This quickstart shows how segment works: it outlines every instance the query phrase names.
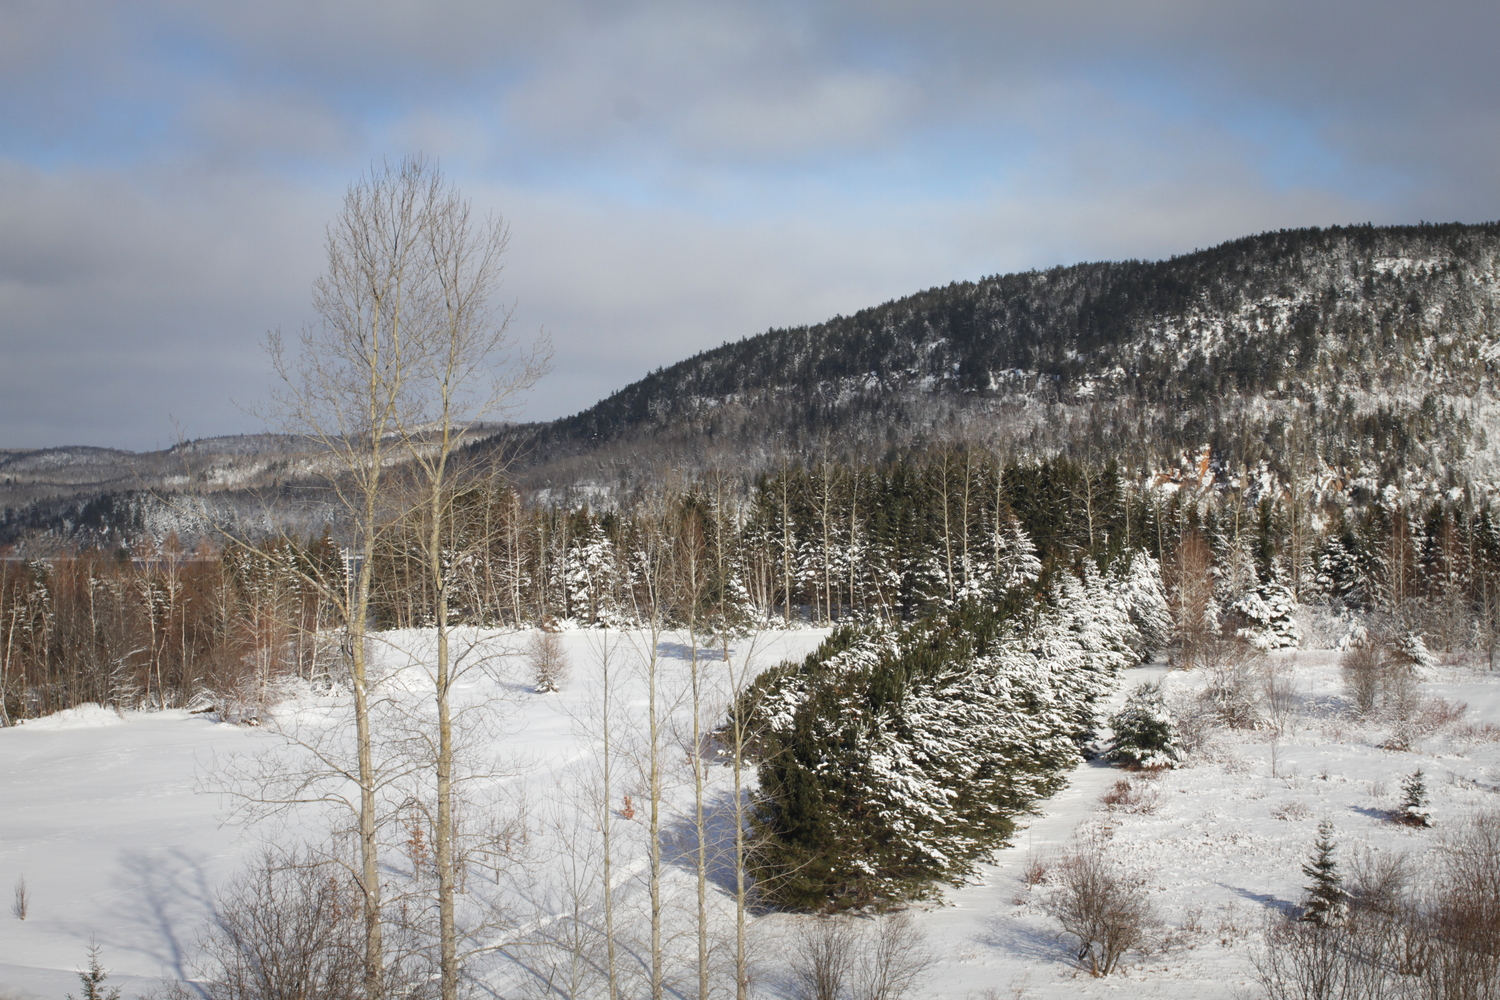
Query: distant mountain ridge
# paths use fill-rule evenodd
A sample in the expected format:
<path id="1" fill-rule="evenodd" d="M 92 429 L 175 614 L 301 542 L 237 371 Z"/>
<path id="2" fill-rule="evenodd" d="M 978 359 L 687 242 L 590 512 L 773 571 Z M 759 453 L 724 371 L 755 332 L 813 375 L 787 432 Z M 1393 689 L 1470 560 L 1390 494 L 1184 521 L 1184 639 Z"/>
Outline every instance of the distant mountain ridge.
<path id="1" fill-rule="evenodd" d="M 1322 461 L 1385 471 L 1413 460 L 1426 467 L 1493 459 L 1485 428 L 1495 407 L 1495 360 L 1500 354 L 1500 223 L 1283 230 L 1249 237 L 1167 260 L 1088 263 L 949 284 L 812 326 L 773 330 L 707 351 L 648 375 L 575 416 L 506 433 L 503 440 L 527 458 L 529 478 L 559 484 L 594 472 L 599 479 L 658 450 L 680 463 L 731 457 L 753 461 L 820 448 L 847 453 L 954 438 L 1082 456 L 1110 451 L 1140 463 L 1205 442 L 1218 451 L 1249 430 L 1273 444 L 1293 422 Z M 1262 449 L 1241 445 L 1247 461 L 1265 457 Z"/>
<path id="2" fill-rule="evenodd" d="M 556 421 L 507 427 L 469 447 L 498 457 L 521 486 L 597 492 L 648 487 L 665 476 L 719 469 L 745 480 L 783 464 L 824 460 L 870 461 L 952 445 L 977 444 L 1013 457 L 1066 457 L 1150 473 L 1208 449 L 1219 467 L 1271 467 L 1289 478 L 1316 469 L 1328 479 L 1382 484 L 1406 478 L 1500 481 L 1500 223 L 1358 226 L 1271 231 L 1165 260 L 1086 263 L 948 284 L 813 325 L 766 331 L 660 368 L 580 413 Z M 299 438 L 248 435 L 195 441 L 146 455 L 84 447 L 0 453 L 0 545 L 28 533 L 107 532 L 124 510 L 131 524 L 176 523 L 150 494 L 211 491 L 263 521 L 267 504 L 317 484 L 328 470 Z"/>

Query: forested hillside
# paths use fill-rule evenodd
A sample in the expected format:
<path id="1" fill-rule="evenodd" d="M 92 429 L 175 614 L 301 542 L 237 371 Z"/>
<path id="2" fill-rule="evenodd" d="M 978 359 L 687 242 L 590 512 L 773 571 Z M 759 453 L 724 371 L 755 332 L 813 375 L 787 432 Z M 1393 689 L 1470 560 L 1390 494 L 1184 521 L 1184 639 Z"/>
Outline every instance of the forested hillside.
<path id="1" fill-rule="evenodd" d="M 1253 236 L 1169 260 L 1091 263 L 955 283 L 812 326 L 771 331 L 714 349 L 652 373 L 580 414 L 550 423 L 508 428 L 473 444 L 470 455 L 525 489 L 597 498 L 653 490 L 672 477 L 731 472 L 742 495 L 762 473 L 802 462 L 890 460 L 968 444 L 1017 460 L 1066 459 L 1098 467 L 1113 463 L 1133 479 L 1173 473 L 1206 450 L 1220 479 L 1268 470 L 1282 479 L 1382 486 L 1493 481 L 1500 473 L 1500 405 L 1494 368 L 1500 349 L 1500 224 L 1290 230 Z M 103 545 L 174 532 L 191 539 L 227 521 L 240 533 L 281 519 L 301 535 L 318 531 L 318 487 L 331 471 L 269 438 L 224 440 L 252 455 L 222 458 L 208 441 L 149 456 L 114 454 L 104 467 L 89 448 L 8 457 L 7 508 L 0 516 L 0 546 L 36 537 Z M 219 494 L 219 502 L 175 499 L 165 491 Z M 194 523 L 193 508 L 217 509 Z"/>
<path id="2" fill-rule="evenodd" d="M 764 467 L 788 456 L 865 454 L 965 441 L 1003 450 L 1145 467 L 1204 444 L 1237 465 L 1321 461 L 1349 476 L 1391 476 L 1402 470 L 1491 472 L 1500 255 L 1500 224 L 1290 230 L 1249 237 L 1167 261 L 1091 263 L 951 284 L 812 326 L 775 330 L 712 350 L 653 373 L 574 417 L 497 438 L 529 468 L 524 478 L 537 484 L 637 482 L 664 467 L 735 462 Z"/>

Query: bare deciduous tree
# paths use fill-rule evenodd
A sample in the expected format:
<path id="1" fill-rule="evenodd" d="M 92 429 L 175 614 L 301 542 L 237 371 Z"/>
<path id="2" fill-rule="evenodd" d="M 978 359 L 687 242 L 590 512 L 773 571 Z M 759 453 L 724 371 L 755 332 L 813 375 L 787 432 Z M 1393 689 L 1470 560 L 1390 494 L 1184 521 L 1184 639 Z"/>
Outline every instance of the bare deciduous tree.
<path id="1" fill-rule="evenodd" d="M 454 1000 L 458 987 L 457 933 L 454 924 L 454 896 L 458 885 L 453 809 L 454 758 L 451 692 L 457 677 L 447 629 L 452 575 L 452 498 L 470 470 L 457 468 L 454 455 L 475 422 L 504 413 L 544 370 L 548 351 L 544 342 L 516 355 L 507 333 L 509 312 L 494 301 L 509 235 L 501 219 L 475 220 L 471 208 L 433 164 L 419 156 L 374 170 L 350 188 L 342 214 L 328 230 L 328 271 L 316 286 L 315 306 L 323 322 L 303 334 L 301 355 L 289 362 L 278 335 L 271 338 L 270 351 L 287 387 L 279 401 L 282 423 L 311 438 L 336 461 L 335 487 L 350 514 L 358 541 L 351 582 L 343 597 L 355 701 L 360 808 L 361 880 L 365 903 L 367 996 L 379 997 L 382 947 L 377 804 L 365 645 L 373 561 L 383 526 L 412 513 L 420 519 L 421 554 L 430 589 L 437 647 L 431 669 L 437 730 L 430 761 L 436 791 L 432 843 L 436 863 L 442 996 Z M 411 491 L 391 492 L 388 464 L 399 458 L 409 463 Z M 389 509 L 396 495 L 412 497 L 410 509 Z"/>
<path id="2" fill-rule="evenodd" d="M 535 689 L 539 693 L 558 692 L 571 671 L 560 637 L 554 632 L 538 631 L 526 642 L 524 654 L 531 670 Z"/>
<path id="3" fill-rule="evenodd" d="M 413 425 L 420 410 L 407 385 L 423 338 L 424 311 L 430 296 L 429 265 L 422 248 L 432 190 L 428 167 L 418 158 L 376 168 L 348 189 L 341 215 L 329 226 L 326 238 L 327 269 L 314 286 L 314 305 L 321 321 L 302 332 L 298 356 L 289 358 L 279 332 L 272 334 L 266 346 L 285 387 L 275 402 L 275 421 L 285 430 L 303 435 L 333 460 L 331 483 L 348 516 L 355 541 L 346 588 L 329 596 L 341 605 L 354 705 L 359 803 L 360 880 L 364 931 L 364 991 L 370 1000 L 383 997 L 382 914 L 377 776 L 370 723 L 370 688 L 366 645 L 374 555 L 383 525 L 392 520 L 383 490 L 391 445 L 400 427 Z"/>

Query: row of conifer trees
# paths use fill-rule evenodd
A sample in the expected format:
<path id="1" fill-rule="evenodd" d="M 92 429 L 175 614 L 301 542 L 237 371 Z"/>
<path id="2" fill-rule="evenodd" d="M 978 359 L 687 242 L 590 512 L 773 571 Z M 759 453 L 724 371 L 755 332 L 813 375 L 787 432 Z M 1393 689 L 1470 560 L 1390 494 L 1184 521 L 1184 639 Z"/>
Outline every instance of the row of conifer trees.
<path id="1" fill-rule="evenodd" d="M 1473 491 L 1359 490 L 1216 476 L 1165 482 L 1068 462 L 1011 463 L 971 448 L 917 460 L 864 465 L 821 463 L 783 468 L 742 491 L 730 477 L 711 477 L 630 497 L 568 493 L 525 496 L 503 483 L 467 483 L 450 497 L 451 621 L 492 627 L 625 625 L 658 611 L 668 620 L 714 620 L 727 627 L 783 622 L 916 622 L 975 599 L 991 602 L 1031 577 L 1043 592 L 1061 572 L 1082 580 L 1087 566 L 1101 571 L 1138 549 L 1160 560 L 1180 638 L 1233 625 L 1235 603 L 1259 590 L 1263 604 L 1286 600 L 1397 613 L 1434 648 L 1500 648 L 1500 525 L 1486 499 Z M 332 529 L 307 542 L 276 536 L 251 544 L 203 544 L 188 552 L 172 540 L 133 539 L 130 546 L 0 562 L 0 686 L 7 720 L 90 701 L 127 705 L 182 705 L 198 694 L 254 691 L 281 674 L 316 677 L 338 667 L 337 649 L 314 638 L 332 626 L 349 567 Z M 419 559 L 418 526 L 397 519 L 384 525 L 374 567 L 373 617 L 380 628 L 430 625 L 433 602 Z"/>

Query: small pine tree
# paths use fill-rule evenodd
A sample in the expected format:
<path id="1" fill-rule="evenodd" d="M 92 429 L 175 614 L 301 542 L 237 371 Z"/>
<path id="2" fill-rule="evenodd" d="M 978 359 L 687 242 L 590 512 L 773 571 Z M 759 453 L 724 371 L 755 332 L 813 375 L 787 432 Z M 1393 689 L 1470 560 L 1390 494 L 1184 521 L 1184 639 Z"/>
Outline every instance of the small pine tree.
<path id="1" fill-rule="evenodd" d="M 1159 682 L 1141 685 L 1131 694 L 1122 710 L 1109 719 L 1114 736 L 1105 754 L 1106 760 L 1135 767 L 1175 767 L 1180 763 L 1182 755 L 1173 718 L 1166 705 Z"/>
<path id="2" fill-rule="evenodd" d="M 96 943 L 91 943 L 88 949 L 89 959 L 89 967 L 87 971 L 77 971 L 82 988 L 82 1000 L 120 1000 L 121 992 L 119 988 L 104 988 L 103 984 L 108 975 L 99 962 L 100 946 Z M 70 993 L 67 1000 L 76 1000 Z"/>
<path id="3" fill-rule="evenodd" d="M 1325 819 L 1318 827 L 1318 838 L 1308 862 L 1302 865 L 1302 872 L 1313 881 L 1306 889 L 1308 897 L 1300 919 L 1322 926 L 1337 926 L 1343 923 L 1347 915 L 1348 905 L 1347 897 L 1334 855 L 1333 823 Z"/>
<path id="4" fill-rule="evenodd" d="M 1419 767 L 1413 774 L 1404 779 L 1402 784 L 1403 802 L 1399 817 L 1400 821 L 1412 826 L 1427 827 L 1431 825 L 1431 818 L 1426 809 L 1428 798 L 1423 772 Z"/>

